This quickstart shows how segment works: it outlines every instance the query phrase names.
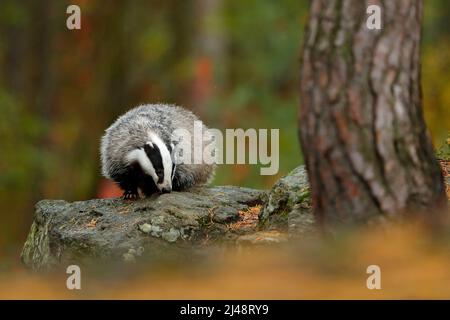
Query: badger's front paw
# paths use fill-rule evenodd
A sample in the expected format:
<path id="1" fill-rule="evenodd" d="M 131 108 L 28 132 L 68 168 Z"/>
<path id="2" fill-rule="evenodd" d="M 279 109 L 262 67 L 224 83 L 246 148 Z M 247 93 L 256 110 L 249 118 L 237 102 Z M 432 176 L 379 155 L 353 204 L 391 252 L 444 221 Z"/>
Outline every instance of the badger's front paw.
<path id="1" fill-rule="evenodd" d="M 137 191 L 129 190 L 125 190 L 123 196 L 121 197 L 125 200 L 137 200 L 139 197 L 139 195 Z"/>

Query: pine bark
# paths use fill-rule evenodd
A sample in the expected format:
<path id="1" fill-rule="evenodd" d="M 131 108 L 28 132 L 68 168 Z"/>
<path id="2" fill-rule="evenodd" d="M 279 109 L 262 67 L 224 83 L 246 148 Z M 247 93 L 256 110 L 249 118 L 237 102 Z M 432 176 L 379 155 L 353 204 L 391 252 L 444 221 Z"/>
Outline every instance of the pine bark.
<path id="1" fill-rule="evenodd" d="M 432 209 L 446 204 L 443 179 L 423 117 L 420 78 L 420 48 L 423 2 L 419 0 L 394 1 L 390 0 L 369 1 L 353 0 L 313 0 L 303 47 L 300 80 L 300 92 L 299 133 L 312 191 L 312 200 L 317 220 L 326 225 L 335 225 L 359 222 L 365 223 L 376 217 L 399 217 L 415 213 L 422 213 L 433 217 Z M 367 17 L 366 8 L 373 3 L 382 8 L 382 30 L 369 30 L 366 25 Z"/>

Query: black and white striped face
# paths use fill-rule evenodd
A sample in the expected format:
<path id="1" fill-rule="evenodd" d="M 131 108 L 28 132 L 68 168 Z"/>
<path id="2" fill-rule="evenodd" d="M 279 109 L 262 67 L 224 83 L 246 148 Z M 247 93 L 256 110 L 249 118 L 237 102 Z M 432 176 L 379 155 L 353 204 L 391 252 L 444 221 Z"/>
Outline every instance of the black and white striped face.
<path id="1" fill-rule="evenodd" d="M 167 147 L 165 143 L 156 135 L 150 135 L 149 141 L 141 148 L 134 150 L 128 155 L 128 159 L 139 163 L 144 173 L 150 176 L 153 180 L 159 191 L 163 193 L 167 193 L 172 191 L 172 181 L 175 171 L 175 165 L 172 160 L 171 153 L 173 147 L 171 146 Z"/>

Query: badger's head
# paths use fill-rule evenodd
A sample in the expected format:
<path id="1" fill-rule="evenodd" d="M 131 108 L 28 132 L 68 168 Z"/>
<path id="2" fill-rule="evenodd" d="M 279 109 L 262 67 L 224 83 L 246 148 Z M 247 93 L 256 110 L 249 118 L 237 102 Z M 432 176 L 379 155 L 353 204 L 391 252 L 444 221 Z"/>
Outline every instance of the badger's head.
<path id="1" fill-rule="evenodd" d="M 167 146 L 164 141 L 154 134 L 150 134 L 149 139 L 145 144 L 145 145 L 130 152 L 127 157 L 129 162 L 137 162 L 144 173 L 152 178 L 158 190 L 163 193 L 168 193 L 172 191 L 172 182 L 176 167 L 172 157 L 173 145 Z"/>

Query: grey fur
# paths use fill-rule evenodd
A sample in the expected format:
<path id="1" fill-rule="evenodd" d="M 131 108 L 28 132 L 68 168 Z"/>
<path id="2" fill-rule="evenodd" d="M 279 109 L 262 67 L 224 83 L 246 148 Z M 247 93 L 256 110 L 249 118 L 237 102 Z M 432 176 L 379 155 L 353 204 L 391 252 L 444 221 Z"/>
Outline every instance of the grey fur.
<path id="1" fill-rule="evenodd" d="M 161 138 L 168 147 L 171 143 L 171 135 L 174 130 L 180 128 L 188 130 L 191 134 L 192 139 L 194 139 L 194 121 L 201 121 L 191 112 L 178 106 L 161 104 L 149 104 L 134 108 L 118 118 L 106 131 L 101 141 L 101 152 L 102 174 L 106 177 L 115 180 L 114 177 L 121 175 L 125 171 L 128 164 L 126 158 L 127 154 L 133 150 L 140 148 L 148 141 L 148 133 L 152 132 Z M 215 165 L 203 164 L 177 164 L 173 180 L 173 190 L 183 190 L 193 186 L 209 183 L 214 174 Z M 194 144 L 192 140 L 191 146 L 193 155 Z M 203 131 L 208 128 L 202 123 Z M 204 147 L 207 144 L 203 142 Z"/>

